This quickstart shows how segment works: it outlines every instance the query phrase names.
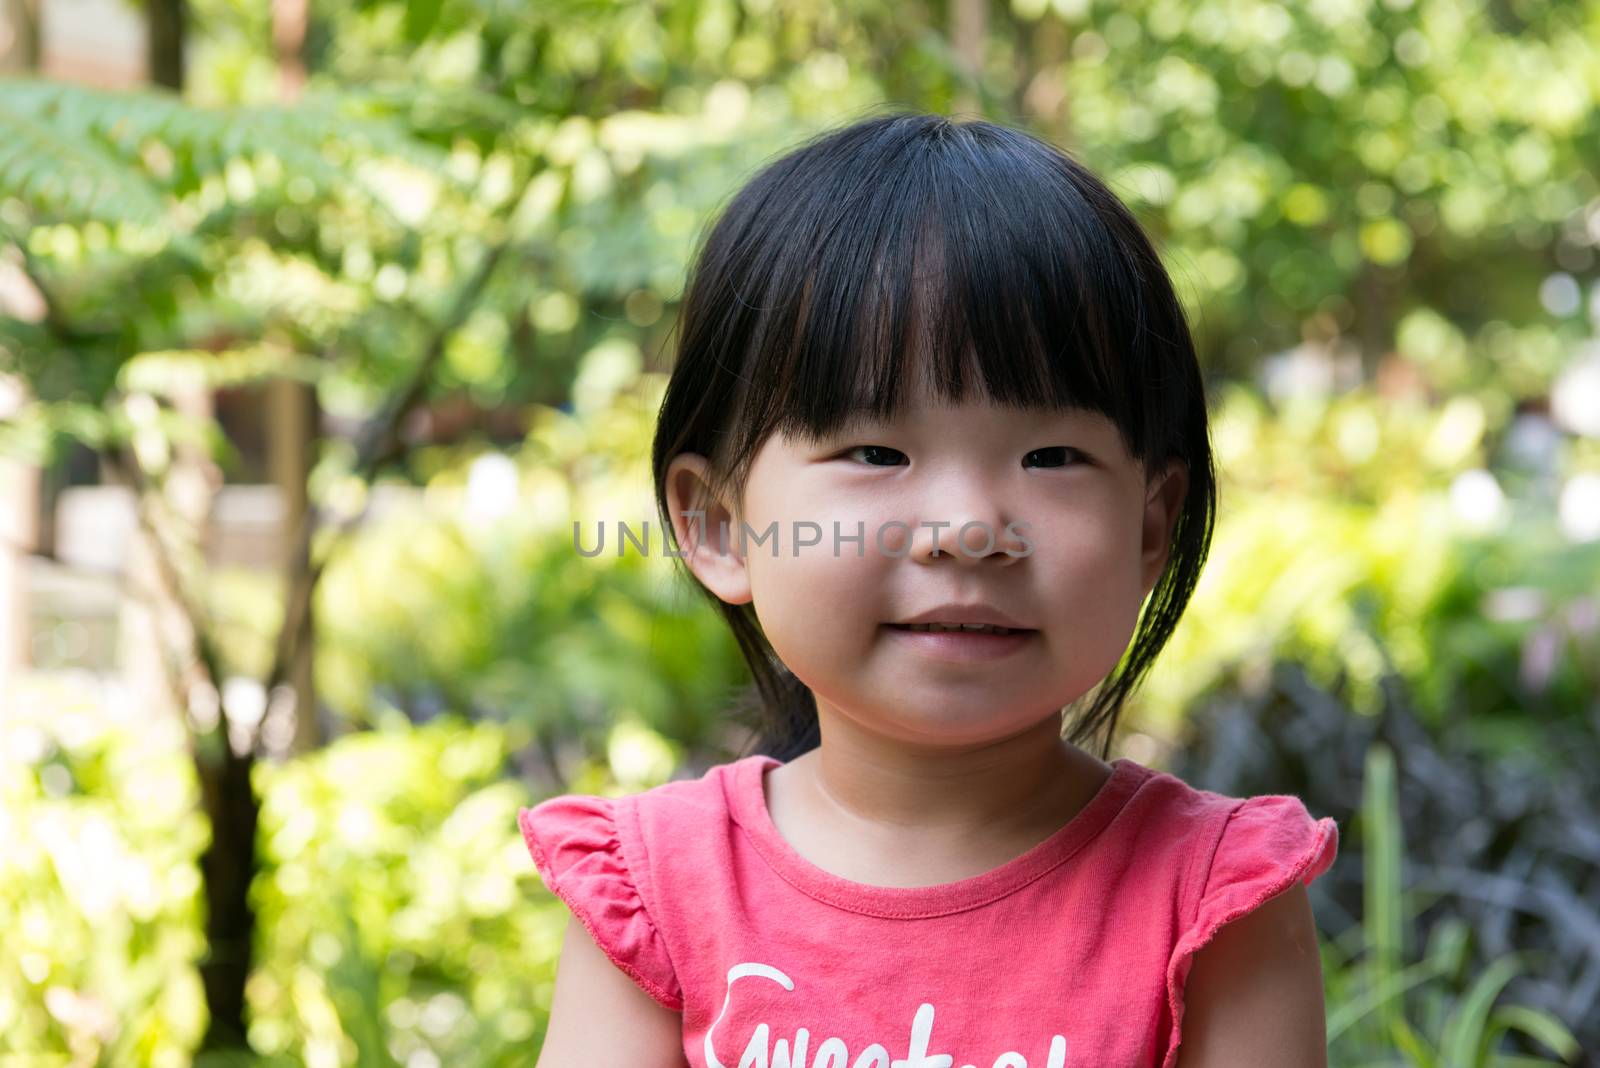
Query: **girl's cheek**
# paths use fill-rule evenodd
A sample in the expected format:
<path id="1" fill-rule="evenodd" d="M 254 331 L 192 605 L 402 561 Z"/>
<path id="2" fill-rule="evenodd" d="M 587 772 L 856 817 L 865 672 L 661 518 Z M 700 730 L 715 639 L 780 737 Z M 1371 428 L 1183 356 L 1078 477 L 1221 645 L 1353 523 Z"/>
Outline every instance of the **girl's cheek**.
<path id="1" fill-rule="evenodd" d="M 847 499 L 805 516 L 815 526 L 801 526 L 799 533 L 805 540 L 815 543 L 802 546 L 800 562 L 815 570 L 852 572 L 884 557 L 884 551 L 904 553 L 905 533 L 891 524 L 897 518 L 863 502 Z M 790 537 L 794 532 L 792 527 L 785 527 L 785 536 Z M 786 546 L 785 555 L 793 551 Z"/>
<path id="2" fill-rule="evenodd" d="M 1045 515 L 1032 520 L 1027 532 L 1038 553 L 1070 569 L 1092 569 L 1104 566 L 1110 556 L 1114 556 L 1122 535 L 1103 515 L 1080 510 L 1060 510 L 1053 514 Z"/>

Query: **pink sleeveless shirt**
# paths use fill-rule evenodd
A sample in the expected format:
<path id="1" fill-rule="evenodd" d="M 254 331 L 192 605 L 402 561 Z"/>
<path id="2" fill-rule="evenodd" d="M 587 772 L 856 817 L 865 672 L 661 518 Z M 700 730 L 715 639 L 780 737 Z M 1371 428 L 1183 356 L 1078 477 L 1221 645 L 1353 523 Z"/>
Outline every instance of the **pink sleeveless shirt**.
<path id="1" fill-rule="evenodd" d="M 912 888 L 865 885 L 836 876 L 806 861 L 781 837 L 766 807 L 762 776 L 779 761 L 757 754 L 631 796 L 612 798 L 568 794 L 519 810 L 519 827 L 545 885 L 569 906 L 608 957 L 660 1004 L 682 1014 L 682 1051 L 690 1068 L 1171 1068 L 1180 1041 L 1184 984 L 1194 954 L 1222 926 L 1299 881 L 1309 884 L 1335 860 L 1339 832 L 1332 818 L 1313 819 L 1296 796 L 1264 794 L 1240 800 L 1195 788 L 1123 757 L 1092 800 L 1052 836 L 998 868 L 957 882 Z"/>

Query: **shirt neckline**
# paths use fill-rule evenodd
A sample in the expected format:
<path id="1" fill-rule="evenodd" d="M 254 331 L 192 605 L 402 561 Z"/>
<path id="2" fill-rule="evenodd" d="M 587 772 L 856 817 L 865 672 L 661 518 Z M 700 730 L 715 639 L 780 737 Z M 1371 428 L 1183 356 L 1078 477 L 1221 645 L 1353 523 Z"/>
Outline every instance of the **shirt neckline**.
<path id="1" fill-rule="evenodd" d="M 735 761 L 729 809 L 760 854 L 780 877 L 808 896 L 846 911 L 888 918 L 927 918 L 976 908 L 1013 893 L 1068 860 L 1097 835 L 1125 805 L 1143 779 L 1142 766 L 1124 757 L 1111 761 L 1112 772 L 1082 809 L 1052 835 L 1013 859 L 989 871 L 954 882 L 914 887 L 890 887 L 856 882 L 830 873 L 806 860 L 782 836 L 771 817 L 764 794 L 764 775 L 782 762 L 768 755 L 757 754 Z"/>

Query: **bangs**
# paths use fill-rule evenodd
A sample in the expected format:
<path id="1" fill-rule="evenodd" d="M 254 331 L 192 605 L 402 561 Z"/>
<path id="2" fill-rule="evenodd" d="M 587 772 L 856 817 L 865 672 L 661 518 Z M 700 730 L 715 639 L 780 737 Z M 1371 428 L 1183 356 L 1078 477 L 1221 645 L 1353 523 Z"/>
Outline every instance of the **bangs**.
<path id="1" fill-rule="evenodd" d="M 749 458 L 773 431 L 812 442 L 862 418 L 892 420 L 913 397 L 956 404 L 971 400 L 1024 409 L 1096 411 L 1118 426 L 1129 454 L 1145 462 L 1159 444 L 1146 439 L 1151 421 L 1135 399 L 1147 394 L 1150 335 L 1129 327 L 1151 311 L 1139 305 L 1144 279 L 1136 248 L 1121 239 L 1092 186 L 1077 183 L 1070 158 L 1031 138 L 998 127 L 968 128 L 938 119 L 932 131 L 908 124 L 773 168 L 772 181 L 790 192 L 787 203 L 764 202 L 760 232 L 746 220 L 747 280 L 764 279 L 765 289 L 739 298 L 751 320 L 740 377 L 741 435 L 724 443 L 734 457 Z"/>

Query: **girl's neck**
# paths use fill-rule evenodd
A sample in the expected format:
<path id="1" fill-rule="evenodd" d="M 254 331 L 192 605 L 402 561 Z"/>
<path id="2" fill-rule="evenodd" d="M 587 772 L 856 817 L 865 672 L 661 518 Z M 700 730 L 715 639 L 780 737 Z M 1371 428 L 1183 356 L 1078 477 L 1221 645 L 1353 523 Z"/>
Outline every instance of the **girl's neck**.
<path id="1" fill-rule="evenodd" d="M 1111 770 L 1109 766 L 1060 738 L 1060 715 L 1046 718 L 1034 727 L 1004 740 L 973 746 L 909 747 L 902 741 L 865 730 L 846 717 L 821 710 L 821 746 L 786 764 L 783 778 L 793 801 L 820 821 L 851 835 L 897 837 L 958 848 L 977 840 L 1040 841 L 1062 826 L 1093 797 Z"/>

